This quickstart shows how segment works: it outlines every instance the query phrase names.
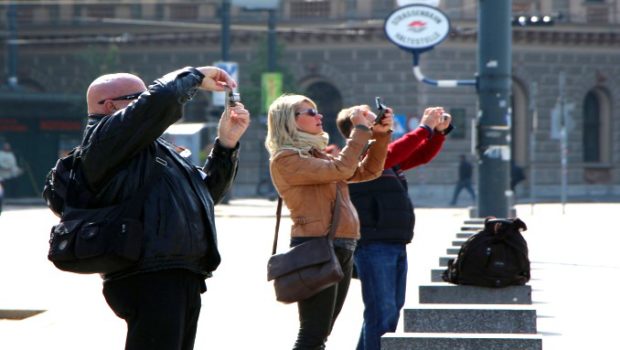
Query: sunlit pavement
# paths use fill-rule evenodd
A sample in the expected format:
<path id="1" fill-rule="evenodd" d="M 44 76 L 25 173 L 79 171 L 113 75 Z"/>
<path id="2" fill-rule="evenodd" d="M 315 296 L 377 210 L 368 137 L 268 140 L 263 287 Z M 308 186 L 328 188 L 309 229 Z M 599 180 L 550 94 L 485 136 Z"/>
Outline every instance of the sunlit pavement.
<path id="1" fill-rule="evenodd" d="M 616 317 L 620 314 L 620 285 L 615 281 L 620 273 L 620 261 L 616 258 L 620 242 L 620 230 L 613 219 L 620 214 L 620 203 L 566 204 L 564 215 L 560 204 L 517 205 L 517 214 L 530 228 L 524 235 L 529 244 L 532 269 L 533 307 L 537 309 L 539 334 L 543 337 L 543 348 L 547 350 L 581 349 L 591 347 L 598 349 L 620 349 L 620 343 L 614 333 L 617 327 Z M 46 258 L 50 228 L 57 220 L 45 207 L 7 207 L 0 217 L 0 309 L 46 310 L 40 314 L 21 320 L 0 320 L 0 349 L 64 349 L 123 349 L 126 325 L 109 310 L 101 294 L 101 281 L 97 275 L 77 275 L 57 270 Z M 255 199 L 238 199 L 217 207 L 217 223 L 223 263 L 208 284 L 208 292 L 203 295 L 203 304 L 195 349 L 291 349 L 295 339 L 298 325 L 295 305 L 284 305 L 276 302 L 271 285 L 266 282 L 266 262 L 270 255 L 275 221 L 275 202 Z M 409 247 L 410 272 L 406 307 L 415 307 L 417 303 L 417 285 L 430 283 L 430 270 L 439 266 L 438 259 L 443 256 L 469 212 L 462 208 L 437 209 L 421 208 L 416 210 L 417 223 L 414 241 Z M 359 283 L 354 280 L 343 311 L 328 342 L 328 349 L 354 349 L 362 320 L 362 306 Z M 288 226 L 286 219 L 281 227 L 280 248 L 286 249 Z"/>

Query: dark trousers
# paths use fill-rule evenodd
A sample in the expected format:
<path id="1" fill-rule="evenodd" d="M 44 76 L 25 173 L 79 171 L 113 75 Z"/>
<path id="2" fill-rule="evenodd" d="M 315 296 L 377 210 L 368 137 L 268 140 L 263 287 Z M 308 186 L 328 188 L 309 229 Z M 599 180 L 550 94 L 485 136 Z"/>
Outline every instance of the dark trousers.
<path id="1" fill-rule="evenodd" d="M 465 189 L 470 194 L 471 198 L 475 201 L 476 197 L 470 180 L 459 180 L 456 185 L 454 190 L 452 199 L 450 203 L 451 205 L 455 205 L 457 201 L 459 195 L 462 189 Z"/>
<path id="2" fill-rule="evenodd" d="M 353 252 L 336 246 L 335 251 L 344 273 L 344 278 L 337 284 L 320 292 L 312 297 L 308 299 L 298 302 L 298 309 L 300 324 L 297 340 L 293 350 L 318 350 L 325 349 L 325 343 L 344 304 L 351 280 L 352 268 L 352 258 Z"/>
<path id="3" fill-rule="evenodd" d="M 125 320 L 127 324 L 126 350 L 193 350 L 201 304 L 201 294 L 204 290 L 205 286 L 203 277 L 187 270 L 177 269 L 140 274 L 104 283 L 103 294 L 108 304 L 117 316 Z"/>
<path id="4" fill-rule="evenodd" d="M 0 181 L 0 213 L 2 212 L 2 208 L 3 202 L 4 192 L 3 188 L 2 181 Z"/>

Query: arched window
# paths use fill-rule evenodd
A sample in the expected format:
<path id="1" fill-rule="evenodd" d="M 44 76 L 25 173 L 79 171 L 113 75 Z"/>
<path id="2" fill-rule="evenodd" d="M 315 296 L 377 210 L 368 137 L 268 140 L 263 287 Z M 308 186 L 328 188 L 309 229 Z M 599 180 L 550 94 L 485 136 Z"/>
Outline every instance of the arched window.
<path id="1" fill-rule="evenodd" d="M 323 117 L 322 121 L 324 130 L 330 135 L 330 143 L 334 143 L 340 146 L 344 146 L 344 138 L 340 135 L 335 122 L 337 114 L 343 107 L 343 101 L 341 93 L 335 86 L 328 82 L 324 81 L 315 81 L 305 88 L 305 95 L 312 99 L 317 105 Z"/>
<path id="2" fill-rule="evenodd" d="M 611 111 L 610 100 L 608 96 L 603 89 L 595 88 L 587 93 L 584 99 L 583 104 L 583 161 L 590 163 L 605 163 L 610 161 L 611 123 L 610 115 Z"/>

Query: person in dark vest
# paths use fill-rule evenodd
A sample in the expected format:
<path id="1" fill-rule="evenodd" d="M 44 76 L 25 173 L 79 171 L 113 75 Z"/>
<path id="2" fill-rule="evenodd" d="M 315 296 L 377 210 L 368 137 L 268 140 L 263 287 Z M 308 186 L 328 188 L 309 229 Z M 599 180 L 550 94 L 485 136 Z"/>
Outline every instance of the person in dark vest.
<path id="1" fill-rule="evenodd" d="M 472 187 L 472 182 L 473 168 L 471 163 L 467 160 L 465 155 L 461 154 L 459 157 L 460 159 L 458 169 L 458 179 L 454 190 L 452 199 L 449 205 L 456 205 L 459 195 L 462 189 L 465 189 L 470 195 L 474 202 L 476 197 L 474 191 Z"/>
<path id="2" fill-rule="evenodd" d="M 431 107 L 426 109 L 418 127 L 390 143 L 382 175 L 373 181 L 349 184 L 350 196 L 359 216 L 361 236 L 354 254 L 354 264 L 361 284 L 364 307 L 364 321 L 356 350 L 380 350 L 380 339 L 383 334 L 395 331 L 405 299 L 407 272 L 408 268 L 406 246 L 412 240 L 415 221 L 414 208 L 408 194 L 408 187 L 404 171 L 429 162 L 438 154 L 445 140 L 445 135 L 452 130 L 451 116 L 444 111 L 443 107 Z M 348 138 L 352 130 L 351 120 L 348 116 L 352 108 L 365 108 L 367 117 L 371 120 L 377 118 L 367 105 L 347 108 L 339 112 L 337 119 L 337 126 L 342 135 Z M 392 109 L 388 108 L 386 113 L 393 114 Z"/>

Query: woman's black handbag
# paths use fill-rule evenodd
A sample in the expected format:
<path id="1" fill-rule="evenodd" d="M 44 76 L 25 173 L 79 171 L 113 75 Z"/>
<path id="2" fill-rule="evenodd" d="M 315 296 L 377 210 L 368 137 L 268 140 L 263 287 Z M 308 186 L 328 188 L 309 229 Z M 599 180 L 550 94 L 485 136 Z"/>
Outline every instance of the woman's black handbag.
<path id="1" fill-rule="evenodd" d="M 278 198 L 277 219 L 272 254 L 268 264 L 268 281 L 274 280 L 274 286 L 277 300 L 284 303 L 290 303 L 304 300 L 329 287 L 339 282 L 344 276 L 342 269 L 334 250 L 333 241 L 339 216 L 340 191 L 337 189 L 336 200 L 329 233 L 325 236 L 309 240 L 292 248 L 284 253 L 276 254 L 282 199 Z"/>
<path id="2" fill-rule="evenodd" d="M 87 274 L 94 273 L 101 273 L 105 274 L 119 271 L 130 267 L 140 259 L 142 251 L 143 237 L 143 226 L 140 218 L 144 201 L 152 185 L 160 176 L 164 161 L 157 157 L 157 165 L 136 194 L 126 201 L 119 204 L 100 208 L 78 208 L 68 205 L 73 201 L 64 201 L 64 207 L 62 211 L 60 223 L 52 227 L 49 243 L 48 259 L 58 268 L 64 271 Z M 66 195 L 75 198 L 79 198 L 76 182 L 77 160 L 73 165 L 67 183 Z"/>

